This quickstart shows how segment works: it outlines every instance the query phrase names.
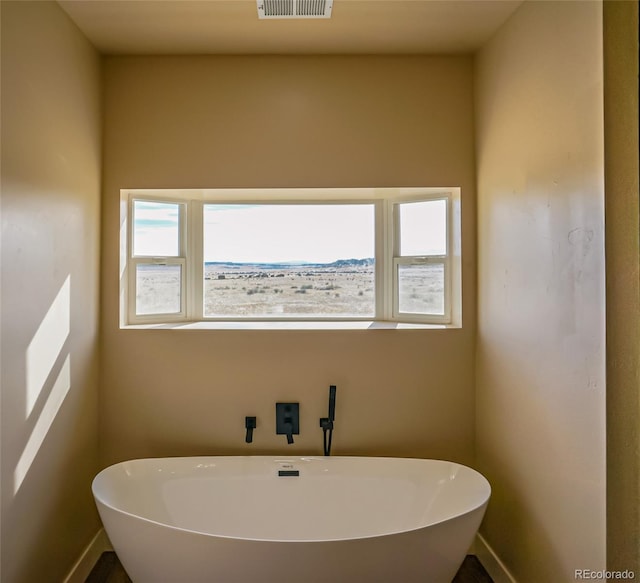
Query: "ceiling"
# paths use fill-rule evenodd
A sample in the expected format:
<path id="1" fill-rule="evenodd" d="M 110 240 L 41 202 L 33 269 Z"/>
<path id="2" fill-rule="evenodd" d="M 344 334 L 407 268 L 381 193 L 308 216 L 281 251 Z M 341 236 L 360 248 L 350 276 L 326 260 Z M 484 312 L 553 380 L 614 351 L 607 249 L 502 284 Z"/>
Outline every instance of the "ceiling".
<path id="1" fill-rule="evenodd" d="M 522 2 L 522 0 L 334 0 L 332 19 L 258 20 L 255 0 L 57 0 L 60 5 L 101 53 L 122 55 L 183 54 L 456 54 L 473 52 L 483 45 Z"/>

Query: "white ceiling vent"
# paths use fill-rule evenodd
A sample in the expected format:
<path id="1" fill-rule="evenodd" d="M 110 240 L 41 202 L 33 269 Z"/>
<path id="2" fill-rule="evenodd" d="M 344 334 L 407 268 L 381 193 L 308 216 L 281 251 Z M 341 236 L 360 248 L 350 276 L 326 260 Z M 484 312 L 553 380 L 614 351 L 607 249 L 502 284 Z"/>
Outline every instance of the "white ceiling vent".
<path id="1" fill-rule="evenodd" d="M 259 19 L 308 18 L 330 18 L 332 10 L 333 0 L 257 0 L 257 6 Z"/>

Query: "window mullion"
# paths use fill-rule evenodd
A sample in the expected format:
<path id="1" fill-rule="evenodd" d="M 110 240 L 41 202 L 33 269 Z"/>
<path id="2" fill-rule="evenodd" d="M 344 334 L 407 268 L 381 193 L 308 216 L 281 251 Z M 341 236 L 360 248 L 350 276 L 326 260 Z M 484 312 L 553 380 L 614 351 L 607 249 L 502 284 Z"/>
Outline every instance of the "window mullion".
<path id="1" fill-rule="evenodd" d="M 382 280 L 381 284 L 382 292 L 382 303 L 383 309 L 382 318 L 385 320 L 391 320 L 393 316 L 394 292 L 393 274 L 394 270 L 393 261 L 396 245 L 395 246 L 396 229 L 393 204 L 389 200 L 385 200 L 383 205 L 383 249 L 380 255 L 382 262 Z"/>
<path id="2" fill-rule="evenodd" d="M 136 298 L 137 276 L 137 260 L 133 258 L 129 257 L 128 266 L 127 304 L 128 309 L 127 312 L 127 319 L 128 323 L 132 323 L 136 321 Z"/>
<path id="3" fill-rule="evenodd" d="M 389 314 L 387 303 L 388 291 L 388 271 L 387 242 L 389 234 L 387 220 L 388 206 L 385 201 L 377 201 L 375 207 L 375 292 L 376 296 L 375 311 L 375 318 L 378 320 L 388 320 Z"/>
<path id="4" fill-rule="evenodd" d="M 451 319 L 452 278 L 451 273 L 451 261 L 450 256 L 448 253 L 444 261 L 444 317 L 446 322 L 449 323 Z"/>
<path id="5" fill-rule="evenodd" d="M 187 296 L 189 299 L 189 309 L 187 313 L 187 318 L 191 320 L 198 321 L 203 319 L 204 275 L 203 223 L 203 203 L 200 201 L 190 201 L 187 207 L 188 232 L 187 263 Z"/>

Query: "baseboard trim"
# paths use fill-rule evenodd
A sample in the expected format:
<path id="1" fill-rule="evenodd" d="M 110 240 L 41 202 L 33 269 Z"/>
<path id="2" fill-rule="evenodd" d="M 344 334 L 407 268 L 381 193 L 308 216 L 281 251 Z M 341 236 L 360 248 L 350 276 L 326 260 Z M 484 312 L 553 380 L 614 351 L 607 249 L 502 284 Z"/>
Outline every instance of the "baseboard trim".
<path id="1" fill-rule="evenodd" d="M 475 553 L 482 565 L 495 583 L 517 583 L 516 579 L 512 575 L 507 568 L 481 534 L 477 534 L 475 542 Z"/>
<path id="2" fill-rule="evenodd" d="M 103 528 L 101 528 L 83 552 L 72 568 L 70 572 L 65 579 L 63 583 L 84 583 L 103 552 L 112 550 L 112 546 Z"/>

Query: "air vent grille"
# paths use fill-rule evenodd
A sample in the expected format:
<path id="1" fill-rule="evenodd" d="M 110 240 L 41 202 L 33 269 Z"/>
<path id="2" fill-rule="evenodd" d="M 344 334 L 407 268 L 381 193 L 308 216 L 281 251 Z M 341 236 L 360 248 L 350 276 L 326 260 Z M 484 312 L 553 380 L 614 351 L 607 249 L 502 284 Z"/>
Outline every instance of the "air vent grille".
<path id="1" fill-rule="evenodd" d="M 289 18 L 330 18 L 332 10 L 333 0 L 257 0 L 258 15 L 260 19 Z"/>

